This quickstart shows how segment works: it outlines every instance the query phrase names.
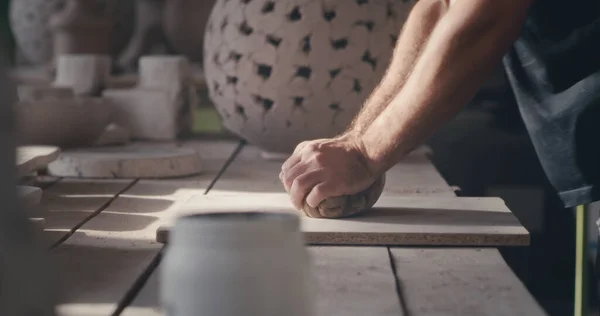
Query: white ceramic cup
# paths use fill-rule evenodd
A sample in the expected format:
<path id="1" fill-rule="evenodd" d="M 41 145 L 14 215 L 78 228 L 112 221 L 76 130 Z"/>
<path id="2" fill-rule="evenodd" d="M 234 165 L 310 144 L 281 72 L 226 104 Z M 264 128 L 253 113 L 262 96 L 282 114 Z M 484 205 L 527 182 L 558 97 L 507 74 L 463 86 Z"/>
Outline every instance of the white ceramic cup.
<path id="1" fill-rule="evenodd" d="M 299 218 L 292 214 L 266 213 L 235 213 L 214 213 L 185 216 L 178 219 L 170 234 L 170 240 L 161 265 L 161 299 L 166 315 L 189 316 L 193 315 L 212 316 L 312 316 L 312 308 L 309 296 L 309 267 L 308 256 L 299 227 Z"/>

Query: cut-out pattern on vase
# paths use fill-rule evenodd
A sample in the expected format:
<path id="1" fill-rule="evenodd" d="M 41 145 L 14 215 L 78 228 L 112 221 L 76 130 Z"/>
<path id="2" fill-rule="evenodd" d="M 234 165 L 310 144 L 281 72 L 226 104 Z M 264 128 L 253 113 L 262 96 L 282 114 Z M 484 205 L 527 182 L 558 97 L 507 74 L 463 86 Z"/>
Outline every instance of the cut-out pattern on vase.
<path id="1" fill-rule="evenodd" d="M 347 127 L 384 73 L 403 24 L 415 2 L 398 0 L 256 0 L 236 1 L 218 0 L 214 6 L 207 24 L 204 45 L 204 68 L 210 97 L 220 114 L 226 128 L 265 150 L 276 152 L 291 152 L 298 143 L 304 140 L 335 136 Z"/>

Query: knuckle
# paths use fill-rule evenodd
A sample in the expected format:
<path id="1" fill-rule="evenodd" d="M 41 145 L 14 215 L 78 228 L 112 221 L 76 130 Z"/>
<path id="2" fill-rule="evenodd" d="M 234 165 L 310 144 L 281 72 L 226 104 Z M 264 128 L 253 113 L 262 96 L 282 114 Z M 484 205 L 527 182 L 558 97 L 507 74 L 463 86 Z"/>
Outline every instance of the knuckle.
<path id="1" fill-rule="evenodd" d="M 293 187 L 297 190 L 302 191 L 307 185 L 307 181 L 306 177 L 296 177 L 292 182 L 292 187 Z"/>
<path id="2" fill-rule="evenodd" d="M 325 163 L 326 159 L 326 155 L 320 152 L 313 154 L 313 159 L 316 163 L 320 165 Z"/>
<path id="3" fill-rule="evenodd" d="M 315 200 L 322 200 L 323 198 L 323 193 L 324 195 L 323 189 L 323 185 L 318 185 L 314 187 L 312 191 L 315 198 Z"/>
<path id="4" fill-rule="evenodd" d="M 315 142 L 308 142 L 310 143 L 306 144 L 305 149 L 310 152 L 314 152 L 319 150 L 319 143 Z"/>
<path id="5" fill-rule="evenodd" d="M 287 174 L 283 174 L 282 179 L 285 184 L 291 184 L 294 180 L 294 179 L 291 175 Z"/>

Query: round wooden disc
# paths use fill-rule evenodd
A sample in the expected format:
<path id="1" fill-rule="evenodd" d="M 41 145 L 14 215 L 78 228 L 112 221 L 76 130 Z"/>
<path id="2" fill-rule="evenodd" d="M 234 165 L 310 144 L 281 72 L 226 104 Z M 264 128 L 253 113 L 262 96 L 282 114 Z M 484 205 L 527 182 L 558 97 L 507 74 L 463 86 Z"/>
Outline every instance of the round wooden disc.
<path id="1" fill-rule="evenodd" d="M 188 176 L 200 173 L 202 169 L 201 158 L 197 152 L 190 149 L 168 148 L 155 148 L 127 146 L 107 147 L 90 148 L 64 151 L 59 158 L 48 166 L 48 170 L 51 175 L 66 177 L 93 178 L 164 178 Z"/>
<path id="2" fill-rule="evenodd" d="M 30 173 L 46 167 L 51 162 L 58 158 L 60 150 L 58 147 L 52 146 L 18 146 L 16 153 L 16 162 L 18 174 L 20 177 L 25 176 Z"/>

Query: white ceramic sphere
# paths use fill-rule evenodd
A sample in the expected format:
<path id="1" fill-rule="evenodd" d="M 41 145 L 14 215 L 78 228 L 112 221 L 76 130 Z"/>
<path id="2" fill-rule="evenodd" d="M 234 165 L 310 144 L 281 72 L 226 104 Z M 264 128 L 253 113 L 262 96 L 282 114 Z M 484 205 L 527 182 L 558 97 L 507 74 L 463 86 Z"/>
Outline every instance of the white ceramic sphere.
<path id="1" fill-rule="evenodd" d="M 207 23 L 204 45 L 204 67 L 210 97 L 221 115 L 223 125 L 232 132 L 267 151 L 278 152 L 291 152 L 300 141 L 334 136 L 344 130 L 356 115 L 363 103 L 383 76 L 402 26 L 414 4 L 414 0 L 327 0 L 235 1 L 217 0 Z"/>

